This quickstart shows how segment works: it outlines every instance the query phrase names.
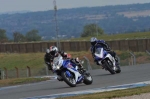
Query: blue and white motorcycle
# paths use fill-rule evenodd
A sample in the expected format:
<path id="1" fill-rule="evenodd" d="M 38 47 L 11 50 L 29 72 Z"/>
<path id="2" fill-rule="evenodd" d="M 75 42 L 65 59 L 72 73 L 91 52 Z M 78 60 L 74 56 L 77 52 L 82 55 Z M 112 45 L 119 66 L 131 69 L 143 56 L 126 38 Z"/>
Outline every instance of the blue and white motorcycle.
<path id="1" fill-rule="evenodd" d="M 97 61 L 99 65 L 101 65 L 104 69 L 109 71 L 111 74 L 120 73 L 121 71 L 121 70 L 120 66 L 116 65 L 116 62 L 114 58 L 111 54 L 104 50 L 104 48 L 99 46 L 99 47 L 96 48 L 94 56 L 96 61 Z"/>
<path id="2" fill-rule="evenodd" d="M 61 81 L 63 81 L 67 83 L 70 87 L 75 87 L 77 83 L 78 84 L 83 83 L 87 85 L 88 85 L 92 84 L 93 80 L 91 75 L 89 74 L 91 73 L 86 72 L 85 68 L 84 70 L 78 68 L 78 66 L 70 61 L 70 59 L 63 59 L 61 55 L 58 55 L 60 56 L 54 58 L 53 62 L 53 66 L 52 67 L 54 71 L 54 73 L 56 73 L 60 80 L 61 77 Z"/>

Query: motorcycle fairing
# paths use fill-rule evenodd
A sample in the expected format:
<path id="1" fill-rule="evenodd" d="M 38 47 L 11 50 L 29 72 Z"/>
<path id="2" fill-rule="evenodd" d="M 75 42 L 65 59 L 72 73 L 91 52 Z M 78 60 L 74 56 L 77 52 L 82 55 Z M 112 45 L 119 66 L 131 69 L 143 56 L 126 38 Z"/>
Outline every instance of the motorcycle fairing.
<path id="1" fill-rule="evenodd" d="M 70 60 L 64 60 L 63 64 L 64 68 L 68 69 L 70 72 L 74 73 L 76 82 L 78 81 L 78 77 L 82 76 L 81 75 L 75 67 L 76 65 L 70 62 Z"/>

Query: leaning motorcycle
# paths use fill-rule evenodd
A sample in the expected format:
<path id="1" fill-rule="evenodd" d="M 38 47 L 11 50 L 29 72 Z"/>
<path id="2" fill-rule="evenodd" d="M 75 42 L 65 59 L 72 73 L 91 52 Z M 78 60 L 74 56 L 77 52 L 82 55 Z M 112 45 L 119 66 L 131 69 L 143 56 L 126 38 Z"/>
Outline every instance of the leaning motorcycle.
<path id="1" fill-rule="evenodd" d="M 121 71 L 121 70 L 120 66 L 117 65 L 116 67 L 116 62 L 114 58 L 111 54 L 104 50 L 104 48 L 99 46 L 100 47 L 96 48 L 94 56 L 95 56 L 95 60 L 97 61 L 99 65 L 103 65 L 101 66 L 106 70 L 108 70 L 111 74 L 120 73 Z"/>
<path id="2" fill-rule="evenodd" d="M 70 87 L 74 87 L 78 84 L 83 83 L 87 85 L 88 85 L 92 84 L 93 80 L 91 75 L 84 69 L 79 69 L 78 66 L 70 61 L 70 59 L 63 59 L 61 55 L 58 55 L 60 56 L 54 58 L 53 63 L 53 67 L 54 73 L 56 73 L 59 78 L 60 76 L 61 80 L 62 81 L 63 81 L 67 83 Z"/>

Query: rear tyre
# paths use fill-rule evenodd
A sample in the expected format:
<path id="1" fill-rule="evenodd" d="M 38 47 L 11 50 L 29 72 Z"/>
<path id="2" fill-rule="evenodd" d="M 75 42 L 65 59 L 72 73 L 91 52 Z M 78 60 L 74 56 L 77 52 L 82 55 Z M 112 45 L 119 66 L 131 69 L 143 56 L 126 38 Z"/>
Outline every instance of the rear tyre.
<path id="1" fill-rule="evenodd" d="M 74 76 L 72 74 L 72 77 L 68 77 L 65 71 L 64 70 L 61 74 L 61 76 L 66 83 L 71 87 L 76 87 L 76 82 Z"/>

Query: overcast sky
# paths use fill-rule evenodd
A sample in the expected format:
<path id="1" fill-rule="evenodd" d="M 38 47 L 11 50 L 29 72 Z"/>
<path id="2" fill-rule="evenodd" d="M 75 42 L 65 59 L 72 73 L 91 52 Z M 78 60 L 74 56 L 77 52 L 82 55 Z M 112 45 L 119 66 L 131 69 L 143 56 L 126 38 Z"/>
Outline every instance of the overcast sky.
<path id="1" fill-rule="evenodd" d="M 41 11 L 52 10 L 53 8 L 53 1 L 55 0 L 0 0 L 0 13 L 14 11 Z M 112 5 L 125 4 L 142 3 L 150 3 L 150 0 L 56 0 L 57 8 L 60 9 L 65 8 L 69 8 L 86 7 L 103 6 L 108 5 Z"/>

